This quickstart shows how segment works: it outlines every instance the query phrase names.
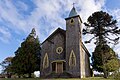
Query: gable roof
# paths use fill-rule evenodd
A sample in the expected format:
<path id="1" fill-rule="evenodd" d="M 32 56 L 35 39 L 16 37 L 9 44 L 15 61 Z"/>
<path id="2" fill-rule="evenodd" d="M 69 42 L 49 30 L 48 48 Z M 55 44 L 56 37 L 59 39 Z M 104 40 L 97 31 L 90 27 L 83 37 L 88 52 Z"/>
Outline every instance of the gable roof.
<path id="1" fill-rule="evenodd" d="M 45 42 L 51 38 L 56 34 L 58 33 L 62 33 L 65 38 L 66 32 L 66 31 L 60 28 L 57 28 L 46 40 L 41 43 L 41 45 Z"/>

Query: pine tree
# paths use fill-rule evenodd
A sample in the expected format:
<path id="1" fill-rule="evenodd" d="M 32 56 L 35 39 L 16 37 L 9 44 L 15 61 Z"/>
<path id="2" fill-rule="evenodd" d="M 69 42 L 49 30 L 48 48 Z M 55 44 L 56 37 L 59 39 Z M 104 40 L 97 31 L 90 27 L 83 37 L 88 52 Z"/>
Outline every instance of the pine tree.
<path id="1" fill-rule="evenodd" d="M 110 44 L 114 44 L 114 45 L 118 44 L 119 38 L 120 30 L 116 25 L 117 21 L 113 19 L 113 17 L 107 13 L 102 11 L 99 11 L 94 13 L 87 19 L 87 23 L 85 23 L 86 28 L 84 30 L 83 28 L 83 33 L 84 35 L 88 34 L 95 35 L 92 38 L 87 41 L 84 42 L 86 43 L 90 43 L 94 38 L 95 42 L 93 42 L 97 45 L 96 46 L 94 53 L 93 51 L 92 60 L 93 61 L 92 65 L 95 71 L 96 70 L 101 72 L 102 70 L 104 73 L 104 78 L 107 78 L 108 74 L 107 76 L 107 69 L 106 65 L 109 65 L 107 64 L 108 60 L 108 56 L 112 55 L 110 53 L 111 50 L 113 54 L 114 54 L 114 53 L 113 49 L 112 51 L 111 48 L 107 45 Z M 114 57 L 117 59 L 118 58 L 114 55 Z M 111 58 L 110 58 L 110 60 L 113 60 Z M 109 61 L 111 62 L 113 61 L 111 61 Z M 111 37 L 112 36 L 114 37 Z"/>
<path id="2" fill-rule="evenodd" d="M 19 75 L 28 74 L 29 76 L 30 77 L 31 77 L 31 73 L 32 73 L 37 70 L 40 70 L 40 52 L 41 48 L 40 47 L 40 43 L 38 37 L 38 35 L 36 38 L 36 33 L 34 27 L 31 32 L 25 40 L 25 41 L 21 43 L 21 47 L 19 47 L 15 53 L 15 57 L 13 58 L 12 63 L 13 71 Z"/>

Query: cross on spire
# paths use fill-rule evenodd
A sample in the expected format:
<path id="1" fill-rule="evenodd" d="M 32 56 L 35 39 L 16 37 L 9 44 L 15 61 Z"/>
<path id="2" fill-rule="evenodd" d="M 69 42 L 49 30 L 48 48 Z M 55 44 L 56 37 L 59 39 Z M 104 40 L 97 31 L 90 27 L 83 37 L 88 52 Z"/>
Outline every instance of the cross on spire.
<path id="1" fill-rule="evenodd" d="M 74 7 L 76 3 L 73 3 L 73 7 Z"/>
<path id="2" fill-rule="evenodd" d="M 74 3 L 73 2 L 73 7 L 71 11 L 70 12 L 69 17 L 72 17 L 77 15 L 77 13 L 74 6 L 76 4 Z"/>

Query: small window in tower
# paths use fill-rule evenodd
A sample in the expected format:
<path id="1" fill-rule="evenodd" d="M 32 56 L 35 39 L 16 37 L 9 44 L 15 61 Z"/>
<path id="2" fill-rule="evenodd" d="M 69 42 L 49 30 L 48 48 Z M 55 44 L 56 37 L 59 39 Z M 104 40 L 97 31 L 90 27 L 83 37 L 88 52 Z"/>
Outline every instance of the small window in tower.
<path id="1" fill-rule="evenodd" d="M 74 23 L 74 19 L 72 18 L 70 21 L 71 25 L 72 24 Z"/>

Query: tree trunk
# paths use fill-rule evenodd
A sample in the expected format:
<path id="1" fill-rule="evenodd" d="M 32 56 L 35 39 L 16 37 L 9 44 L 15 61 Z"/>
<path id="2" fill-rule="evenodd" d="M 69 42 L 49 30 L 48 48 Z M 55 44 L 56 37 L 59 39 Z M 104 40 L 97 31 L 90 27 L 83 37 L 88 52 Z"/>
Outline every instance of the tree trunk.
<path id="1" fill-rule="evenodd" d="M 104 52 L 104 48 L 102 48 L 103 54 L 102 52 L 102 57 L 103 69 L 104 76 L 102 77 L 107 78 L 108 78 L 108 72 L 106 70 L 106 65 L 105 67 L 106 59 Z"/>
<path id="2" fill-rule="evenodd" d="M 19 74 L 18 77 L 19 78 L 21 78 Z"/>
<path id="3" fill-rule="evenodd" d="M 106 69 L 105 62 L 105 58 L 103 61 L 103 68 L 104 78 L 108 78 L 108 71 Z"/>
<path id="4" fill-rule="evenodd" d="M 31 78 L 31 73 L 28 73 L 28 78 Z"/>
<path id="5" fill-rule="evenodd" d="M 104 78 L 108 78 L 108 73 L 105 68 L 103 72 L 104 74 Z"/>

